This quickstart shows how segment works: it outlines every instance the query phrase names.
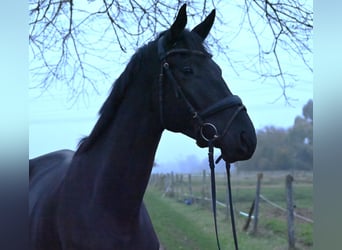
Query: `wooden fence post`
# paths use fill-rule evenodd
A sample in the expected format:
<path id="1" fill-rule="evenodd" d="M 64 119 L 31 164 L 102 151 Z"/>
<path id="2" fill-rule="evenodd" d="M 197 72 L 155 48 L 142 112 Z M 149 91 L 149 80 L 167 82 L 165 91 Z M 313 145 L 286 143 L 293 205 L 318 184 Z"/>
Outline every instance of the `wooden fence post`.
<path id="1" fill-rule="evenodd" d="M 169 175 L 170 175 L 168 172 L 167 174 L 163 176 L 163 182 L 164 186 L 163 188 L 164 194 L 168 194 L 167 193 L 169 190 Z"/>
<path id="2" fill-rule="evenodd" d="M 260 188 L 261 182 L 262 177 L 263 179 L 263 175 L 262 173 L 258 173 L 257 178 L 256 194 L 254 202 L 254 221 L 253 230 L 253 234 L 256 234 L 257 232 L 258 221 L 259 205 Z"/>
<path id="3" fill-rule="evenodd" d="M 174 189 L 175 185 L 174 184 L 174 172 L 171 172 L 171 177 L 170 192 L 170 196 L 173 197 L 174 197 L 175 194 Z"/>
<path id="4" fill-rule="evenodd" d="M 247 231 L 252 217 L 254 210 L 255 202 L 255 198 L 252 203 L 251 208 L 250 208 L 247 220 L 243 228 L 244 231 Z"/>
<path id="5" fill-rule="evenodd" d="M 286 178 L 286 185 L 287 213 L 288 234 L 288 238 L 289 250 L 295 249 L 295 244 L 294 225 L 294 209 L 292 191 L 293 193 L 292 188 L 293 176 L 289 175 L 287 175 Z"/>
<path id="6" fill-rule="evenodd" d="M 174 185 L 175 185 L 174 189 L 175 195 L 176 200 L 179 200 L 180 198 L 180 191 L 179 178 L 179 174 L 176 174 L 175 177 L 175 181 Z"/>
<path id="7" fill-rule="evenodd" d="M 188 175 L 189 189 L 189 193 L 191 201 L 192 203 L 193 201 L 192 186 L 191 178 L 191 174 Z"/>
<path id="8" fill-rule="evenodd" d="M 183 198 L 184 198 L 184 194 L 183 185 L 184 185 L 183 182 L 183 174 L 180 174 L 180 184 L 179 182 L 180 188 L 180 197 Z"/>
<path id="9" fill-rule="evenodd" d="M 206 202 L 203 201 L 205 201 L 206 193 L 207 193 L 206 188 L 206 170 L 203 170 L 202 175 L 202 184 L 201 197 L 202 195 L 201 199 L 202 197 L 201 201 L 202 205 Z"/>

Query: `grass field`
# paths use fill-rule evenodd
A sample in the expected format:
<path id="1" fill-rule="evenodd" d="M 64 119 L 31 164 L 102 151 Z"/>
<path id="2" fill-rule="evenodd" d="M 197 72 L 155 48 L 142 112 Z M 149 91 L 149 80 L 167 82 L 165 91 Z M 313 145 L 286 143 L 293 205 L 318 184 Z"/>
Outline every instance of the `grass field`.
<path id="1" fill-rule="evenodd" d="M 213 223 L 213 219 L 210 207 L 210 202 L 198 202 L 188 206 L 184 202 L 185 196 L 183 197 L 179 194 L 168 195 L 165 191 L 165 185 L 155 185 L 151 184 L 148 189 L 145 196 L 145 202 L 159 238 L 162 244 L 167 250 L 185 249 L 193 249 L 204 250 L 217 249 Z M 288 249 L 287 236 L 287 229 L 286 214 L 282 211 L 271 206 L 264 202 L 260 202 L 259 213 L 259 221 L 257 234 L 252 235 L 251 230 L 254 222 L 251 222 L 250 229 L 246 232 L 242 230 L 247 218 L 238 215 L 238 211 L 248 212 L 255 195 L 255 186 L 256 178 L 233 178 L 232 189 L 236 214 L 237 225 L 239 244 L 240 249 L 265 250 L 282 250 Z M 294 199 L 296 206 L 295 212 L 312 219 L 312 178 L 304 177 L 295 179 L 294 187 Z M 261 194 L 280 206 L 286 208 L 285 189 L 285 180 L 283 176 L 269 177 L 264 173 L 261 189 Z M 222 249 L 234 249 L 233 239 L 230 225 L 230 221 L 226 208 L 218 206 L 219 210 L 218 213 L 219 235 Z M 313 224 L 295 218 L 296 248 L 305 250 L 312 249 L 313 242 L 312 235 Z M 218 200 L 225 202 L 226 192 L 226 185 L 224 177 L 217 176 L 217 190 Z M 202 177 L 192 176 L 192 190 L 194 196 L 200 196 L 203 191 Z M 188 184 L 184 182 L 175 184 L 175 191 L 186 191 Z"/>

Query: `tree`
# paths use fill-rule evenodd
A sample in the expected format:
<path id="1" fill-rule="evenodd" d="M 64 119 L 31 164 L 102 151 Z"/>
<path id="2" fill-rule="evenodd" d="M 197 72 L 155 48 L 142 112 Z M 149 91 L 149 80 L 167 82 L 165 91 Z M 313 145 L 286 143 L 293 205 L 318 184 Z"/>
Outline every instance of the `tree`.
<path id="1" fill-rule="evenodd" d="M 309 100 L 307 104 L 303 108 L 302 116 L 296 116 L 293 126 L 287 129 L 271 127 L 267 127 L 257 132 L 258 144 L 255 152 L 252 158 L 248 161 L 238 164 L 245 169 L 254 170 L 291 170 L 295 169 L 300 170 L 312 170 L 313 164 L 313 132 L 312 111 L 313 101 Z"/>
<path id="2" fill-rule="evenodd" d="M 286 170 L 293 165 L 291 154 L 292 150 L 289 146 L 289 141 L 288 134 L 286 129 L 278 128 L 271 126 L 270 127 L 266 127 L 257 133 L 258 142 L 256 150 L 252 158 L 245 162 L 241 162 L 240 166 L 244 166 L 243 169 L 254 170 Z"/>
<path id="3" fill-rule="evenodd" d="M 310 122 L 313 123 L 313 101 L 310 99 L 307 103 L 303 108 L 303 113 L 302 113 L 305 119 Z"/>
<path id="4" fill-rule="evenodd" d="M 62 0 L 29 0 L 30 30 L 29 39 L 31 63 L 30 64 L 31 86 L 44 90 L 56 85 L 67 85 L 71 92 L 72 97 L 77 97 L 80 93 L 84 94 L 90 89 L 97 91 L 101 82 L 114 81 L 110 74 L 112 65 L 117 61 L 119 52 L 123 54 L 130 52 L 155 36 L 159 32 L 168 28 L 180 6 L 184 1 L 168 1 L 152 0 L 148 1 L 130 0 L 126 1 L 116 0 L 92 0 L 84 1 Z M 287 69 L 288 58 L 292 58 L 296 61 L 301 60 L 308 70 L 312 71 L 311 63 L 313 18 L 312 3 L 299 0 L 246 0 L 241 4 L 224 1 L 204 1 L 200 4 L 196 1 L 187 1 L 190 19 L 198 19 L 207 14 L 213 8 L 217 8 L 217 18 L 219 25 L 215 25 L 216 31 L 209 41 L 215 52 L 225 56 L 233 69 L 237 72 L 248 69 L 263 81 L 270 78 L 275 79 L 282 89 L 283 96 L 287 99 L 286 88 L 292 85 L 298 75 L 290 73 Z M 251 43 L 249 47 L 254 47 L 253 54 L 248 54 L 243 61 L 240 57 L 244 51 L 233 45 L 235 41 L 244 30 L 248 30 Z M 230 25 L 226 20 L 233 9 L 238 9 L 240 16 L 240 27 L 230 27 L 231 32 L 221 32 L 223 28 Z M 236 52 L 237 58 L 232 55 Z"/>
<path id="5" fill-rule="evenodd" d="M 312 169 L 313 163 L 313 101 L 309 100 L 303 107 L 302 112 L 302 116 L 297 116 L 294 123 L 293 127 L 289 129 L 289 136 L 294 153 L 295 166 L 293 167 L 305 170 Z"/>

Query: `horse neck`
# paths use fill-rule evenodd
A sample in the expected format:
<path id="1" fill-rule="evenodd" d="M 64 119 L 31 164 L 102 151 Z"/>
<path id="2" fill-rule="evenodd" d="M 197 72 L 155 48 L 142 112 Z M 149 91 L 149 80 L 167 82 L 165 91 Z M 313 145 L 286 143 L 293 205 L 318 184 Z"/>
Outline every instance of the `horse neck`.
<path id="1" fill-rule="evenodd" d="M 151 110 L 151 91 L 153 83 L 151 78 L 151 81 L 142 81 L 134 83 L 128 88 L 120 106 L 114 119 L 105 131 L 88 152 L 77 154 L 74 159 L 71 172 L 78 184 L 84 182 L 78 186 L 88 189 L 89 193 L 82 198 L 89 208 L 112 215 L 118 219 L 126 222 L 132 220 L 138 216 L 144 193 L 147 185 L 154 161 L 155 154 L 162 132 L 158 112 Z M 86 193 L 87 191 L 83 190 L 78 192 Z"/>

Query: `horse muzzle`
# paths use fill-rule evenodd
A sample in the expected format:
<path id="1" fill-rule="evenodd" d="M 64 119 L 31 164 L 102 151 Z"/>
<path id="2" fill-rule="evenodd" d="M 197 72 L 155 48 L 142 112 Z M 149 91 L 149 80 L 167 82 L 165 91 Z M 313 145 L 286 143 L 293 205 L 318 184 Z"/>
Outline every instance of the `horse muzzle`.
<path id="1" fill-rule="evenodd" d="M 229 119 L 225 126 L 221 130 L 216 127 L 213 122 L 206 122 L 201 125 L 198 129 L 196 138 L 196 142 L 199 147 L 208 147 L 210 143 L 215 147 L 221 149 L 222 158 L 227 162 L 231 163 L 236 161 L 243 160 L 247 160 L 251 158 L 256 148 L 257 140 L 255 131 L 254 127 L 247 114 L 245 110 L 242 109 L 237 111 L 235 115 Z"/>

